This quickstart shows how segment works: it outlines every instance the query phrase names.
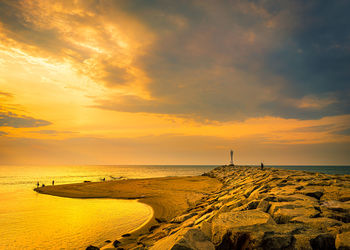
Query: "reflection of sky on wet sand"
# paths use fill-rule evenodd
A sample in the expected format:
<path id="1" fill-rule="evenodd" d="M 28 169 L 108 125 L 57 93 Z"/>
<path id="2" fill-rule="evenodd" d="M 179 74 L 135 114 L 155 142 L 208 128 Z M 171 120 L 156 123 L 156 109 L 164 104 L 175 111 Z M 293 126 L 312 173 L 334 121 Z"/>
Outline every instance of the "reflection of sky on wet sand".
<path id="1" fill-rule="evenodd" d="M 37 181 L 46 185 L 51 185 L 52 180 L 55 179 L 55 184 L 72 183 L 80 183 L 86 180 L 93 181 L 99 181 L 103 178 L 111 181 L 111 176 L 115 177 L 140 178 L 170 176 L 184 176 L 199 175 L 211 169 L 215 166 L 44 166 L 0 166 L 0 249 L 57 249 L 57 246 L 68 249 L 85 247 L 90 244 L 98 245 L 107 240 L 115 240 L 119 236 L 132 230 L 144 223 L 154 213 L 150 207 L 136 201 L 128 200 L 98 199 L 75 199 L 56 197 L 37 193 L 32 190 L 35 186 Z"/>
<path id="2" fill-rule="evenodd" d="M 35 166 L 31 171 L 28 166 L 26 172 L 24 168 L 19 167 L 17 168 L 13 167 L 16 171 L 0 171 L 0 232 L 1 238 L 0 245 L 0 249 L 56 249 L 60 248 L 69 249 L 76 249 L 83 248 L 90 244 L 101 245 L 106 240 L 114 240 L 123 234 L 135 229 L 149 220 L 153 213 L 151 207 L 133 200 L 95 199 L 74 199 L 57 197 L 39 194 L 33 191 L 34 182 L 28 184 L 28 180 L 33 180 L 34 176 L 38 177 L 41 173 L 35 173 Z M 52 169 L 41 175 L 42 180 L 48 175 L 51 177 L 63 173 L 59 168 Z M 71 167 L 72 172 L 77 172 L 77 170 Z M 69 182 L 67 177 L 64 182 Z"/>
<path id="3" fill-rule="evenodd" d="M 85 247 L 90 244 L 100 245 L 106 240 L 114 240 L 124 233 L 134 229 L 144 223 L 152 215 L 152 211 L 150 207 L 136 201 L 104 199 L 77 199 L 63 198 L 37 194 L 36 197 L 29 197 L 14 202 L 11 196 L 2 201 L 2 207 L 0 211 L 0 233 L 2 237 L 0 244 L 0 249 L 57 249 L 57 247 L 68 249 L 81 248 Z"/>

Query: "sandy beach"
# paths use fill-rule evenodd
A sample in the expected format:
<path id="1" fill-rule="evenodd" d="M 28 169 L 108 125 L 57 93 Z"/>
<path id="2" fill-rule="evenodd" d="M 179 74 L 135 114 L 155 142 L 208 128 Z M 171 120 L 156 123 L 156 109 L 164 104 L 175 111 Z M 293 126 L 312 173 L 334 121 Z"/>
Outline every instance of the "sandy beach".
<path id="1" fill-rule="evenodd" d="M 219 180 L 205 176 L 192 176 L 190 177 L 168 177 L 160 178 L 138 179 L 123 180 L 100 182 L 92 182 L 61 185 L 40 187 L 35 189 L 39 193 L 63 197 L 76 198 L 104 198 L 127 199 L 136 199 L 141 202 L 151 206 L 154 212 L 153 218 L 146 225 L 134 232 L 128 237 L 121 240 L 124 244 L 128 244 L 134 241 L 141 234 L 147 233 L 149 229 L 160 221 L 164 222 L 169 221 L 176 216 L 180 215 L 202 198 L 220 189 L 222 184 Z"/>

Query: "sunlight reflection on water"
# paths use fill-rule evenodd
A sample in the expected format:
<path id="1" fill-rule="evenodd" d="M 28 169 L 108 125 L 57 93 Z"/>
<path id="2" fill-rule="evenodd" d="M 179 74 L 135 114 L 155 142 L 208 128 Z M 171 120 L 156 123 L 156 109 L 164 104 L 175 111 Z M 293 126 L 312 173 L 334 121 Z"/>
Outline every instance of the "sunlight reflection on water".
<path id="1" fill-rule="evenodd" d="M 91 244 L 101 247 L 105 240 L 114 240 L 123 234 L 137 228 L 150 219 L 153 213 L 151 207 L 133 200 L 95 199 L 72 199 L 39 194 L 32 190 L 37 181 L 50 185 L 53 178 L 56 184 L 81 182 L 85 180 L 98 181 L 102 178 L 110 180 L 112 176 L 117 178 L 121 176 L 129 178 L 138 178 L 183 175 L 198 175 L 213 168 L 212 166 L 107 166 L 50 166 L 44 167 L 32 166 L 0 166 L 0 249 L 82 249 Z"/>
<path id="2" fill-rule="evenodd" d="M 0 249 L 55 249 L 59 248 L 70 249 L 83 248 L 90 244 L 93 244 L 101 246 L 105 240 L 114 240 L 124 233 L 134 229 L 147 221 L 151 217 L 153 212 L 150 207 L 134 200 L 90 199 L 71 199 L 38 194 L 34 194 L 35 197 L 29 198 L 30 194 L 26 198 L 13 202 L 13 198 L 7 197 L 4 201 L 2 197 L 2 204 L 0 212 L 0 234 L 2 239 L 0 243 Z"/>

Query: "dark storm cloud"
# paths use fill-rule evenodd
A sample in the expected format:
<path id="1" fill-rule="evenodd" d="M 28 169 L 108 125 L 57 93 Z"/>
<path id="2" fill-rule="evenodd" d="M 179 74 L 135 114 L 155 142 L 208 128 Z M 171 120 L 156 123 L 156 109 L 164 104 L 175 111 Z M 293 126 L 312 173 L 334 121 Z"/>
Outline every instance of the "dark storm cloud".
<path id="1" fill-rule="evenodd" d="M 43 120 L 33 118 L 28 116 L 20 115 L 16 114 L 12 112 L 1 112 L 0 110 L 0 127 L 11 127 L 18 128 L 35 127 L 46 126 L 51 124 L 51 122 Z"/>
<path id="2" fill-rule="evenodd" d="M 320 95 L 331 93 L 338 99 L 338 103 L 329 107 L 323 111 L 311 112 L 310 115 L 318 117 L 325 115 L 331 115 L 349 113 L 350 109 L 349 97 L 350 93 L 349 85 L 350 77 L 350 35 L 349 23 L 350 19 L 348 12 L 350 5 L 350 1 L 312 1 L 305 5 L 301 4 L 297 14 L 299 24 L 297 29 L 293 30 L 286 41 L 285 46 L 276 49 L 270 52 L 267 58 L 266 69 L 272 73 L 281 75 L 290 83 L 282 90 L 284 95 L 299 98 L 309 94 Z M 309 113 L 303 114 L 298 114 L 298 110 L 294 110 L 291 114 L 297 116 L 306 117 Z"/>
<path id="3" fill-rule="evenodd" d="M 350 136 L 350 128 L 346 128 L 348 129 L 345 129 L 335 132 L 335 134 L 342 135 Z"/>
<path id="4" fill-rule="evenodd" d="M 316 119 L 326 116 L 348 114 L 350 110 L 349 98 L 350 94 L 349 84 L 350 78 L 350 36 L 349 27 L 350 19 L 347 13 L 350 3 L 345 1 L 310 1 L 306 3 L 299 1 L 290 2 L 254 1 L 249 2 L 231 1 L 210 2 L 206 1 L 181 2 L 153 1 L 151 3 L 142 1 L 133 2 L 127 1 L 121 7 L 145 23 L 158 35 L 158 39 L 147 54 L 138 61 L 150 76 L 152 80 L 149 89 L 152 95 L 159 98 L 150 101 L 128 96 L 119 97 L 119 101 L 105 100 L 99 102 L 101 108 L 113 109 L 121 111 L 186 114 L 194 114 L 216 120 L 233 120 L 256 116 L 270 115 L 288 118 L 307 119 Z M 310 94 L 319 102 L 325 101 L 325 105 L 321 104 L 317 105 L 303 102 Z M 334 98 L 333 102 L 326 102 L 330 98 Z"/>
<path id="5" fill-rule="evenodd" d="M 321 125 L 317 126 L 313 126 L 298 128 L 291 131 L 292 132 L 321 132 L 328 131 L 333 128 L 334 128 L 334 125 Z"/>
<path id="6" fill-rule="evenodd" d="M 312 1 L 303 8 L 301 7 L 298 12 L 298 16 L 300 24 L 296 30 L 294 30 L 288 38 L 288 45 L 274 51 L 270 54 L 268 67 L 270 67 L 273 71 L 284 75 L 294 83 L 292 89 L 296 90 L 293 94 L 297 95 L 300 90 L 302 94 L 315 93 L 322 93 L 326 91 L 336 91 L 345 89 L 349 85 L 350 73 L 349 69 L 350 65 L 350 29 L 348 25 L 350 21 L 348 13 L 350 6 L 350 1 Z"/>

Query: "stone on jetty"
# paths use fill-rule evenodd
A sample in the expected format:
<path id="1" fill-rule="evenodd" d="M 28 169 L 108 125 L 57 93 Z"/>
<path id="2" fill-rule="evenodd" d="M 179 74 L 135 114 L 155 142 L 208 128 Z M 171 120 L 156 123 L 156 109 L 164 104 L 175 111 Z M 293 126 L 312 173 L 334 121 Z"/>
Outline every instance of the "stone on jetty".
<path id="1" fill-rule="evenodd" d="M 214 250 L 215 248 L 213 244 L 204 234 L 201 230 L 193 228 L 185 228 L 174 234 L 160 240 L 150 249 L 157 250 L 161 249 L 184 250 L 191 250 L 189 249 L 198 250 Z"/>
<path id="2" fill-rule="evenodd" d="M 113 246 L 116 248 L 119 246 L 121 242 L 119 240 L 116 240 L 113 242 Z"/>
<path id="3" fill-rule="evenodd" d="M 188 213 L 190 214 L 186 214 L 176 217 L 169 222 L 174 223 L 182 223 L 188 219 L 194 216 L 195 215 L 197 215 L 197 213 Z"/>
<path id="4" fill-rule="evenodd" d="M 101 249 L 95 246 L 91 245 L 87 247 L 86 250 L 98 250 Z"/>
<path id="5" fill-rule="evenodd" d="M 350 230 L 349 232 L 345 232 L 340 234 L 337 234 L 336 238 L 335 243 L 336 248 L 340 250 L 350 250 Z"/>
<path id="6" fill-rule="evenodd" d="M 170 220 L 157 220 L 159 226 L 146 235 L 141 236 L 138 240 L 145 242 L 145 246 L 135 246 L 135 249 L 194 249 L 214 249 L 218 250 L 231 249 L 336 249 L 350 249 L 350 176 L 331 175 L 316 173 L 268 168 L 261 169 L 257 167 L 239 166 L 223 166 L 215 169 L 203 175 L 220 180 L 223 185 L 219 190 L 207 194 L 183 213 Z"/>
<path id="7" fill-rule="evenodd" d="M 323 250 L 321 249 L 330 250 L 334 250 L 336 249 L 335 244 L 335 239 L 333 235 L 329 234 L 323 234 L 319 235 L 315 238 L 311 239 L 310 242 L 311 245 L 313 250 Z"/>
<path id="8" fill-rule="evenodd" d="M 212 239 L 215 244 L 218 244 L 223 238 L 227 231 L 228 232 L 238 231 L 242 230 L 242 228 L 250 226 L 256 226 L 270 224 L 274 225 L 276 224 L 269 214 L 266 213 L 259 210 L 249 210 L 230 213 L 232 212 L 228 212 L 220 214 L 216 217 L 213 218 L 212 223 Z"/>

